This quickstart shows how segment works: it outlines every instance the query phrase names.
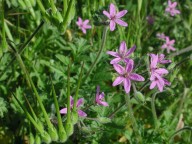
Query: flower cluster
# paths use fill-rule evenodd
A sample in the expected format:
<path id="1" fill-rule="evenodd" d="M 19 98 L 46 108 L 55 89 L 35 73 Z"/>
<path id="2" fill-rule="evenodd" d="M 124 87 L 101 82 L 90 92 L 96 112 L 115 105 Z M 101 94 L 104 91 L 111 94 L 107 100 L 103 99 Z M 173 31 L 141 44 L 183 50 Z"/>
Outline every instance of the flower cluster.
<path id="1" fill-rule="evenodd" d="M 116 11 L 115 5 L 111 3 L 109 7 L 109 12 L 108 12 L 104 10 L 103 13 L 108 19 L 109 23 L 110 30 L 113 31 L 115 30 L 116 24 L 118 24 L 122 26 L 127 27 L 128 25 L 127 23 L 120 19 L 127 13 L 127 10 L 123 10 L 119 12 Z M 89 20 L 85 19 L 87 20 L 83 21 L 82 18 L 78 17 L 78 21 L 76 23 L 79 28 L 79 30 L 80 28 L 85 35 L 86 33 L 86 29 L 91 29 L 91 26 L 87 23 L 89 23 Z"/>
<path id="2" fill-rule="evenodd" d="M 156 87 L 158 87 L 159 91 L 161 92 L 163 91 L 163 87 L 167 85 L 170 86 L 170 82 L 168 81 L 164 78 L 162 77 L 167 74 L 168 74 L 168 70 L 164 68 L 160 68 L 159 65 L 160 64 L 164 64 L 172 62 L 169 60 L 165 60 L 165 55 L 163 54 L 158 55 L 157 53 L 157 55 L 153 54 L 150 54 L 151 59 L 150 64 L 150 75 L 151 73 L 150 79 L 151 83 L 150 85 L 150 89 L 152 89 Z"/>
<path id="3" fill-rule="evenodd" d="M 128 93 L 130 92 L 131 85 L 131 81 L 143 81 L 145 80 L 141 75 L 134 73 L 133 74 L 134 62 L 132 59 L 128 58 L 129 57 L 131 53 L 133 53 L 136 48 L 136 46 L 134 46 L 128 50 L 127 49 L 126 43 L 124 41 L 120 43 L 119 52 L 108 51 L 107 54 L 111 55 L 115 57 L 110 63 L 113 64 L 114 69 L 115 69 L 118 74 L 117 78 L 115 80 L 112 85 L 115 86 L 122 84 L 123 84 L 125 92 Z M 117 63 L 122 62 L 123 62 L 124 67 L 121 65 Z"/>

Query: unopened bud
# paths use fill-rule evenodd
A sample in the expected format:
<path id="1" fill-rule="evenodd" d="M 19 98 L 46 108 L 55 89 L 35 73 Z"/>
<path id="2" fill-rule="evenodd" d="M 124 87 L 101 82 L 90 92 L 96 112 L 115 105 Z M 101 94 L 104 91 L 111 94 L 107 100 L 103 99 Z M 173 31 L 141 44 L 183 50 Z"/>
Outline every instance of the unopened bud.
<path id="1" fill-rule="evenodd" d="M 135 91 L 135 98 L 142 102 L 145 102 L 145 98 L 141 92 L 137 91 L 136 93 Z"/>

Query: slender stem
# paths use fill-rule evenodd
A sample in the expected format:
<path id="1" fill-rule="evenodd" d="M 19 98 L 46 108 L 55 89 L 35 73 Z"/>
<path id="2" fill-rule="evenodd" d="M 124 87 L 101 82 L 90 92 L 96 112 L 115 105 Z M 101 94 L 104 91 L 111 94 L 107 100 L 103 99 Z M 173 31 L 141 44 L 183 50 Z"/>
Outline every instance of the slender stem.
<path id="1" fill-rule="evenodd" d="M 128 93 L 126 96 L 125 94 L 126 105 L 127 103 L 130 118 L 133 128 L 133 129 L 135 132 L 137 137 L 137 141 L 140 142 L 142 141 L 138 128 L 136 120 L 133 113 L 131 101 L 130 96 Z"/>
<path id="2" fill-rule="evenodd" d="M 155 128 L 155 130 L 158 126 L 158 121 L 156 113 L 155 104 L 155 98 L 158 92 L 157 92 L 153 94 L 151 100 L 151 105 L 153 117 Z"/>
<path id="3" fill-rule="evenodd" d="M 89 76 L 91 72 L 97 63 L 100 57 L 105 45 L 107 33 L 108 28 L 109 27 L 105 26 L 103 31 L 102 40 L 101 46 L 95 60 L 92 64 L 89 70 L 84 78 L 83 82 L 87 81 L 86 80 Z"/>
<path id="4" fill-rule="evenodd" d="M 70 62 L 68 65 L 68 71 L 67 84 L 67 123 L 70 123 L 71 119 L 71 110 L 70 105 L 71 107 L 70 100 L 70 73 L 71 63 L 71 59 Z"/>
<path id="5" fill-rule="evenodd" d="M 49 0 L 49 4 L 50 3 L 53 14 L 57 13 L 57 9 L 54 3 L 54 0 Z"/>
<path id="6" fill-rule="evenodd" d="M 172 134 L 169 138 L 169 141 L 177 134 L 180 132 L 185 131 L 183 130 L 188 130 L 192 131 L 192 127 L 186 126 L 184 128 L 180 129 Z"/>
<path id="7" fill-rule="evenodd" d="M 124 106 L 125 106 L 126 102 L 125 102 L 118 107 L 110 114 L 109 113 L 108 118 L 112 119 L 115 114 Z"/>
<path id="8" fill-rule="evenodd" d="M 75 95 L 74 100 L 74 110 L 76 110 L 76 105 L 78 97 L 78 94 L 81 82 L 82 78 L 83 71 L 84 63 L 84 61 L 81 66 L 81 69 L 79 77 L 77 86 Z"/>

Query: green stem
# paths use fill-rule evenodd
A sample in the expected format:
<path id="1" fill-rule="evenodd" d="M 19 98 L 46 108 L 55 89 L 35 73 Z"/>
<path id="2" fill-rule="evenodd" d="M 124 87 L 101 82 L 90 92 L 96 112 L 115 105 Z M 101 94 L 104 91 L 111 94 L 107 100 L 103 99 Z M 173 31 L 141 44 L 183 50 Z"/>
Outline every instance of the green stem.
<path id="1" fill-rule="evenodd" d="M 103 31 L 102 40 L 101 46 L 95 60 L 92 64 L 89 70 L 84 78 L 83 82 L 87 81 L 86 80 L 89 76 L 93 69 L 97 63 L 100 57 L 105 45 L 107 33 L 108 28 L 109 27 L 105 26 Z"/>
<path id="2" fill-rule="evenodd" d="M 68 65 L 68 71 L 67 84 L 67 123 L 70 123 L 71 121 L 71 110 L 70 106 L 71 108 L 70 99 L 70 73 L 71 61 L 70 59 L 70 63 Z"/>
<path id="3" fill-rule="evenodd" d="M 52 13 L 55 14 L 57 13 L 57 9 L 54 3 L 54 0 L 49 0 L 50 5 L 52 10 Z"/>
<path id="4" fill-rule="evenodd" d="M 55 106 L 57 115 L 58 122 L 59 134 L 59 138 L 61 142 L 65 142 L 67 138 L 67 135 L 63 126 L 61 117 L 58 103 L 56 96 L 57 98 L 56 94 L 53 84 L 52 80 L 51 79 L 52 86 L 52 90 L 54 101 Z"/>
<path id="5" fill-rule="evenodd" d="M 84 61 L 81 66 L 81 69 L 79 77 L 77 86 L 75 95 L 74 100 L 74 110 L 76 110 L 76 106 L 78 97 L 78 94 L 81 82 L 82 78 L 83 71 L 84 63 Z"/>
<path id="6" fill-rule="evenodd" d="M 133 113 L 131 101 L 130 96 L 128 93 L 126 96 L 125 94 L 125 98 L 128 108 L 130 118 L 133 128 L 133 130 L 135 131 L 137 138 L 137 140 L 140 144 L 142 140 L 139 132 L 136 120 Z"/>
<path id="7" fill-rule="evenodd" d="M 155 104 L 155 98 L 158 92 L 156 92 L 156 93 L 152 95 L 151 101 L 151 105 L 153 117 L 155 128 L 155 130 L 158 126 L 158 121 L 156 113 Z"/>
<path id="8" fill-rule="evenodd" d="M 184 128 L 180 129 L 179 130 L 175 132 L 170 136 L 168 141 L 170 142 L 171 139 L 176 135 L 181 132 L 185 130 L 189 130 L 192 131 L 192 127 L 186 126 Z"/>

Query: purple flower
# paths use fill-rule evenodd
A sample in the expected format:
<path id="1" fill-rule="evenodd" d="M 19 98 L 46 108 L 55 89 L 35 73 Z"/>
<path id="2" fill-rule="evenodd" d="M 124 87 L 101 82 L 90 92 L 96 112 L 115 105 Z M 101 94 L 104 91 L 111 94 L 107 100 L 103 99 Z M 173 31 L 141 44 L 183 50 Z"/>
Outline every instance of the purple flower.
<path id="1" fill-rule="evenodd" d="M 104 97 L 104 93 L 103 91 L 100 95 L 99 92 L 100 94 L 100 88 L 101 87 L 97 86 L 96 99 L 97 100 L 95 100 L 98 105 L 109 106 L 108 103 L 103 101 Z"/>
<path id="2" fill-rule="evenodd" d="M 78 99 L 76 106 L 78 108 L 82 105 L 83 105 L 84 98 L 83 100 L 83 98 L 79 98 L 81 99 Z M 78 110 L 78 115 L 82 117 L 86 117 L 88 115 L 86 113 L 79 109 Z M 70 96 L 70 109 L 72 109 L 74 105 L 74 101 L 72 96 Z M 60 110 L 60 113 L 63 114 L 67 114 L 67 108 L 64 108 Z"/>
<path id="3" fill-rule="evenodd" d="M 166 38 L 165 34 L 163 33 L 157 33 L 156 37 L 157 35 L 157 39 L 158 38 L 162 40 L 165 40 Z"/>
<path id="4" fill-rule="evenodd" d="M 140 75 L 135 73 L 132 73 L 133 68 L 134 64 L 134 62 L 131 58 L 126 64 L 126 67 L 125 68 L 118 64 L 115 64 L 113 65 L 115 70 L 117 71 L 119 75 L 115 80 L 112 85 L 115 86 L 119 85 L 119 84 L 123 83 L 124 87 L 126 93 L 129 93 L 130 92 L 131 84 L 131 80 L 136 81 L 142 81 L 146 80 Z"/>
<path id="5" fill-rule="evenodd" d="M 107 54 L 111 55 L 115 57 L 113 60 L 111 60 L 110 64 L 114 64 L 119 62 L 122 61 L 126 62 L 130 60 L 129 59 L 128 57 L 129 57 L 131 53 L 133 53 L 136 48 L 135 44 L 133 47 L 128 50 L 127 51 L 127 47 L 125 41 L 122 41 L 119 48 L 119 52 L 107 51 Z"/>
<path id="6" fill-rule="evenodd" d="M 85 35 L 86 33 L 86 29 L 91 29 L 91 27 L 89 24 L 88 26 L 89 20 L 86 19 L 84 22 L 80 17 L 78 17 L 78 21 L 76 23 Z"/>
<path id="7" fill-rule="evenodd" d="M 150 87 L 150 89 L 152 89 L 156 87 L 157 86 L 160 92 L 162 92 L 165 85 L 171 86 L 170 85 L 172 84 L 170 82 L 165 79 L 161 77 L 157 78 L 157 77 L 151 82 Z"/>
<path id="8" fill-rule="evenodd" d="M 169 37 L 166 37 L 166 42 L 160 47 L 163 49 L 167 48 L 165 49 L 167 49 L 167 53 L 170 53 L 170 50 L 175 51 L 176 50 L 173 46 L 175 42 L 175 40 L 170 40 Z"/>
<path id="9" fill-rule="evenodd" d="M 171 60 L 165 60 L 165 55 L 163 54 L 158 55 L 157 53 L 158 57 L 157 63 L 163 64 L 170 63 L 171 63 Z M 150 54 L 150 57 L 152 57 L 152 59 L 155 59 L 156 55 L 154 54 Z"/>
<path id="10" fill-rule="evenodd" d="M 116 23 L 122 26 L 127 27 L 128 25 L 128 24 L 120 19 L 122 17 L 127 13 L 127 10 L 123 10 L 119 12 L 116 12 L 115 5 L 111 3 L 110 5 L 109 12 L 108 12 L 104 10 L 103 13 L 105 15 L 109 18 L 110 22 L 110 30 L 113 31 L 114 31 L 116 24 Z"/>
<path id="11" fill-rule="evenodd" d="M 176 9 L 177 3 L 178 2 L 173 2 L 172 4 L 171 0 L 168 0 L 168 6 L 165 11 L 169 13 L 170 13 L 171 16 L 175 16 L 176 14 L 180 14 L 180 11 Z"/>
<path id="12" fill-rule="evenodd" d="M 163 90 L 163 87 L 166 85 L 170 85 L 170 81 L 169 83 L 165 78 L 164 80 L 163 75 L 168 74 L 168 70 L 167 70 L 164 68 L 158 68 L 157 64 L 159 63 L 164 64 L 164 63 L 168 63 L 171 61 L 167 60 L 164 60 L 164 56 L 165 58 L 164 54 L 160 54 L 159 56 L 154 54 L 150 54 L 151 60 L 150 67 L 150 71 L 151 75 L 150 78 L 151 82 L 150 89 L 152 89 L 157 86 L 160 92 L 164 91 Z"/>

